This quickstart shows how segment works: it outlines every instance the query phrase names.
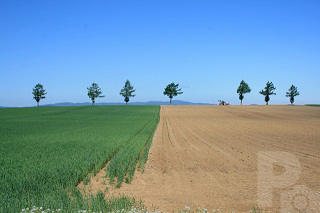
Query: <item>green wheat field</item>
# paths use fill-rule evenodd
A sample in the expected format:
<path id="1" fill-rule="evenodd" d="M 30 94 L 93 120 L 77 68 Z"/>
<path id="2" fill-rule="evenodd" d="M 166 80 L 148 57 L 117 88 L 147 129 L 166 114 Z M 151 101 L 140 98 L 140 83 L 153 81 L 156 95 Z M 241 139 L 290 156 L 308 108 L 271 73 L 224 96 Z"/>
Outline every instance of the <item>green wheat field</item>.
<path id="1" fill-rule="evenodd" d="M 97 173 L 109 162 L 107 169 L 107 174 L 113 184 L 119 187 L 123 181 L 130 183 L 137 167 L 142 169 L 147 159 L 152 137 L 158 123 L 160 106 L 100 106 L 86 107 L 52 107 L 30 108 L 0 108 L 0 212 L 18 212 L 27 207 L 36 206 L 53 209 L 59 209 L 65 212 L 74 212 L 80 209 L 88 209 L 88 204 L 91 211 L 111 211 L 115 209 L 129 209 L 140 203 L 131 198 L 126 197 L 114 198 L 105 201 L 102 194 L 90 197 L 84 197 L 75 186 L 81 181 L 85 181 L 89 179 L 88 175 Z"/>

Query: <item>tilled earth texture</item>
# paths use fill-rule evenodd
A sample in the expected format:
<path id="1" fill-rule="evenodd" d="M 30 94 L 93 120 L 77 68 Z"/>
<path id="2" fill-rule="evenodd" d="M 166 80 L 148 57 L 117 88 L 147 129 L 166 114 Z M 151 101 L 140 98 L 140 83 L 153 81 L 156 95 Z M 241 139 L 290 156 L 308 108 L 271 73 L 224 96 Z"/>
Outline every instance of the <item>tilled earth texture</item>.
<path id="1" fill-rule="evenodd" d="M 160 121 L 154 136 L 152 145 L 149 152 L 149 157 L 143 173 L 137 171 L 131 184 L 123 184 L 119 189 L 105 183 L 103 171 L 91 180 L 90 190 L 94 192 L 102 190 L 107 192 L 107 196 L 120 194 L 133 195 L 138 199 L 142 199 L 148 208 L 156 208 L 163 211 L 178 211 L 184 209 L 186 205 L 192 209 L 200 207 L 210 210 L 219 209 L 226 211 L 248 212 L 255 207 L 261 207 L 271 211 L 280 210 L 286 205 L 301 209 L 305 208 L 310 209 L 316 207 L 320 211 L 320 201 L 316 194 L 320 189 L 320 107 L 298 106 L 161 106 Z M 258 190 L 262 188 L 262 196 L 258 197 Z M 271 172 L 263 173 L 271 165 Z M 270 194 L 263 187 L 269 188 Z"/>

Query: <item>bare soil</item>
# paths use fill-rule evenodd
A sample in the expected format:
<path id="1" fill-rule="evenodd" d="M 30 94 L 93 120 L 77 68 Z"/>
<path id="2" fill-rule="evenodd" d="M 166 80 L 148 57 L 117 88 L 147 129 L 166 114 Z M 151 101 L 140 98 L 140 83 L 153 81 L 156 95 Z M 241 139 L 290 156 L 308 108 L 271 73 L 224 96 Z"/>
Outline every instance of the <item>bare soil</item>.
<path id="1" fill-rule="evenodd" d="M 163 211 L 181 210 L 188 206 L 192 208 L 202 207 L 211 210 L 221 208 L 225 210 L 248 211 L 257 205 L 258 176 L 257 157 L 259 151 L 284 151 L 295 155 L 300 160 L 302 171 L 296 185 L 303 185 L 312 191 L 320 191 L 320 107 L 298 106 L 161 106 L 160 121 L 149 152 L 149 159 L 146 165 L 144 173 L 136 172 L 132 184 L 123 184 L 120 189 L 110 186 L 104 177 L 105 171 L 103 170 L 95 177 L 91 181 L 86 190 L 95 193 L 99 190 L 106 191 L 106 196 L 123 194 L 134 196 L 138 199 L 142 199 L 148 208 L 156 208 Z M 273 194 L 273 205 L 272 210 L 280 210 L 280 193 L 291 188 L 275 190 Z M 274 165 L 275 175 L 282 175 L 284 169 L 281 165 Z"/>

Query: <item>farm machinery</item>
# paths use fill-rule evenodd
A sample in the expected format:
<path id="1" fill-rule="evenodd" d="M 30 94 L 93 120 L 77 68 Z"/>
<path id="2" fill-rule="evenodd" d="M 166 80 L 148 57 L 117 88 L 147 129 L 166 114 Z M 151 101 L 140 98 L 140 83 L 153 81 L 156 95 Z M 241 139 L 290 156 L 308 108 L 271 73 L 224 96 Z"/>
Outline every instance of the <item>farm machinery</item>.
<path id="1" fill-rule="evenodd" d="M 228 103 L 223 100 L 219 100 L 218 99 L 219 103 L 220 106 L 229 105 L 229 103 Z"/>

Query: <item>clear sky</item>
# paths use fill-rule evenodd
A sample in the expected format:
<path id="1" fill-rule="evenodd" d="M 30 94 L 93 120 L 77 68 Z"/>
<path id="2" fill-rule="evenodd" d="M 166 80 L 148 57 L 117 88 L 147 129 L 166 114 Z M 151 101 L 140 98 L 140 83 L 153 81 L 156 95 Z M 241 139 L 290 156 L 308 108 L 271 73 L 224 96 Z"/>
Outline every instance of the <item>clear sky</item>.
<path id="1" fill-rule="evenodd" d="M 285 93 L 292 84 L 297 86 L 301 94 L 296 99 L 296 104 L 313 103 L 320 103 L 320 1 L 296 0 L 256 0 L 252 1 L 240 0 L 236 1 L 194 0 L 150 0 L 146 1 L 128 0 L 79 1 L 49 0 L 28 1 L 0 0 L 0 106 L 31 106 L 37 104 L 32 98 L 32 88 L 37 83 L 42 83 L 47 91 L 47 99 L 41 101 L 42 104 L 62 102 L 89 102 L 86 87 L 95 82 L 99 84 L 106 96 L 96 102 L 113 102 L 124 101 L 119 92 L 126 79 L 130 80 L 137 90 L 133 101 L 168 100 L 163 94 L 164 87 L 171 82 L 179 83 L 185 93 L 176 99 L 195 102 L 217 103 L 220 98 L 232 104 L 239 104 L 236 89 L 243 78 L 252 89 L 251 93 L 245 95 L 244 104 L 264 104 L 264 97 L 258 93 L 268 81 L 272 81 L 276 87 L 277 96 L 272 96 L 269 104 L 288 104 L 290 99 L 285 97 Z"/>

